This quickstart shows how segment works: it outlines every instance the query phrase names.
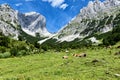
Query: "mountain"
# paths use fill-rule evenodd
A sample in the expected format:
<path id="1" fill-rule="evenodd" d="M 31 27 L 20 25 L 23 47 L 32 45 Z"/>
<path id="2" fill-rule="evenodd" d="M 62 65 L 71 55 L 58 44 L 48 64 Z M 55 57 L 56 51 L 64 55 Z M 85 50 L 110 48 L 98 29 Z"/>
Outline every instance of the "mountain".
<path id="1" fill-rule="evenodd" d="M 11 36 L 16 39 L 18 38 L 19 32 L 17 29 L 19 24 L 18 19 L 17 21 L 17 16 L 16 12 L 12 9 L 11 9 L 9 5 L 5 4 L 1 4 L 3 5 L 0 5 L 0 32 L 1 32 L 6 36 Z"/>
<path id="2" fill-rule="evenodd" d="M 38 37 L 37 40 L 39 40 L 46 37 L 49 37 L 51 34 L 47 31 L 46 26 L 46 21 L 45 17 L 38 13 L 34 12 L 26 13 L 24 14 L 12 9 L 8 4 L 4 4 L 0 5 L 0 32 L 1 32 L 6 36 L 13 37 L 11 38 L 18 39 L 20 35 L 23 39 L 28 39 L 29 41 L 30 37 L 32 39 L 33 37 L 33 39 L 37 37 Z"/>
<path id="3" fill-rule="evenodd" d="M 105 33 L 112 30 L 113 28 L 114 26 L 115 28 L 116 23 L 119 23 L 119 20 L 117 20 L 118 15 L 119 17 L 120 11 L 120 0 L 107 0 L 103 2 L 99 1 L 100 0 L 96 0 L 94 1 L 90 1 L 87 6 L 80 10 L 80 13 L 72 20 L 64 27 L 52 38 L 59 40 L 58 41 L 64 42 L 62 41 L 67 41 L 69 42 L 75 40 L 76 38 L 83 39 L 88 36 L 90 36 L 94 34 L 100 34 Z"/>
<path id="4" fill-rule="evenodd" d="M 18 13 L 18 20 L 20 23 L 22 27 L 22 30 L 27 33 L 33 36 L 37 35 L 36 34 L 36 33 L 40 33 L 38 34 L 43 37 L 45 36 L 49 36 L 51 34 L 47 31 L 46 26 L 46 21 L 45 17 L 38 13 L 34 12 L 29 12 L 31 13 L 24 13 L 26 14 Z"/>
<path id="5" fill-rule="evenodd" d="M 107 0 L 102 2 L 98 0 L 94 0 L 96 1 L 90 1 L 87 6 L 80 10 L 80 13 L 75 17 L 65 26 L 57 33 L 51 38 L 45 39 L 38 42 L 41 43 L 44 49 L 45 48 L 51 48 L 59 50 L 59 49 L 64 48 L 62 49 L 69 48 L 79 48 L 85 46 L 105 44 L 110 45 L 112 41 L 113 45 L 114 44 L 120 40 L 119 36 L 120 36 L 118 29 L 119 31 L 120 29 L 120 0 Z"/>

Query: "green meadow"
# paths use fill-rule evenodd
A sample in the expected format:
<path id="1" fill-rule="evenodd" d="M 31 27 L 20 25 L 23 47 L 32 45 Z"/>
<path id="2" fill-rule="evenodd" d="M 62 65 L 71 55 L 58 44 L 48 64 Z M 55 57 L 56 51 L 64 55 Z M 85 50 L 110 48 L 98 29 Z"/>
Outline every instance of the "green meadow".
<path id="1" fill-rule="evenodd" d="M 119 53 L 115 55 L 115 53 L 120 51 L 120 48 L 116 48 L 119 44 L 116 45 L 111 47 L 112 48 L 100 47 L 83 48 L 79 49 L 68 49 L 68 52 L 65 52 L 65 50 L 63 50 L 59 52 L 53 50 L 49 50 L 45 52 L 40 52 L 42 53 L 28 55 L 19 57 L 3 58 L 0 59 L 0 80 L 120 80 L 120 55 Z M 77 54 L 85 52 L 87 55 L 86 57 L 74 57 L 73 54 L 75 53 Z M 64 56 L 68 56 L 68 59 L 63 59 L 62 57 Z"/>

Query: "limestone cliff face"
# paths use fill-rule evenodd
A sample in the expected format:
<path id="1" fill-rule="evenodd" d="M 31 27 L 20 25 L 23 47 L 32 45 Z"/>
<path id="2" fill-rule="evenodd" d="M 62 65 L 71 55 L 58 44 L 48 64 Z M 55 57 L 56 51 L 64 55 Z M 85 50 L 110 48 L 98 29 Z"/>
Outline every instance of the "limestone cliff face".
<path id="1" fill-rule="evenodd" d="M 117 18 L 120 13 L 120 0 L 107 0 L 103 2 L 102 2 L 98 0 L 94 0 L 96 1 L 91 1 L 89 2 L 87 7 L 84 7 L 84 8 L 80 10 L 80 14 L 78 15 L 68 24 L 55 35 L 54 38 L 58 39 L 60 41 L 71 41 L 75 39 L 75 38 L 79 38 L 82 39 L 87 36 L 89 36 L 96 33 L 99 34 L 107 32 L 111 30 L 112 30 L 112 29 L 115 25 L 116 18 Z M 119 23 L 119 20 L 118 21 Z"/>
<path id="2" fill-rule="evenodd" d="M 37 32 L 38 33 L 40 34 L 38 35 L 45 37 L 43 36 L 48 36 L 51 34 L 47 31 L 46 26 L 46 21 L 45 17 L 38 13 L 34 12 L 29 12 L 31 13 L 24 13 L 26 14 L 18 13 L 18 19 L 22 27 L 22 30 L 31 35 L 35 36 Z"/>
<path id="3" fill-rule="evenodd" d="M 34 12 L 27 13 L 23 14 L 13 9 L 7 4 L 3 4 L 1 5 L 0 6 L 0 32 L 1 32 L 6 36 L 10 36 L 16 39 L 17 39 L 19 35 L 23 35 L 20 33 L 21 30 L 28 34 L 28 35 L 35 36 L 37 35 L 35 34 L 39 34 L 40 37 L 47 37 L 51 35 L 47 30 L 46 27 L 46 21 L 45 17 L 38 13 Z"/>
<path id="4" fill-rule="evenodd" d="M 19 23 L 17 19 L 17 15 L 15 11 L 7 4 L 4 4 L 0 5 L 0 32 L 1 32 L 6 36 L 12 36 L 17 39 L 18 35 L 19 35 L 19 31 L 17 30 Z"/>

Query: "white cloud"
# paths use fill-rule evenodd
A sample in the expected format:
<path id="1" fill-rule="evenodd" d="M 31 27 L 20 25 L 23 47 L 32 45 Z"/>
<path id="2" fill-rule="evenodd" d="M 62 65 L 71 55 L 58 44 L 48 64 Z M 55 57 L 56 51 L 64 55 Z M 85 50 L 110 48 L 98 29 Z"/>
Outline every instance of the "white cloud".
<path id="1" fill-rule="evenodd" d="M 22 3 L 18 3 L 14 5 L 19 6 L 24 5 Z"/>
<path id="2" fill-rule="evenodd" d="M 61 5 L 64 1 L 65 0 L 53 0 L 52 2 L 52 6 L 55 7 L 57 7 Z"/>
<path id="3" fill-rule="evenodd" d="M 65 9 L 68 7 L 68 4 L 63 4 L 59 7 L 64 10 Z"/>
<path id="4" fill-rule="evenodd" d="M 44 2 L 49 2 L 50 3 L 52 7 L 58 7 L 62 9 L 64 9 L 69 5 L 64 3 L 66 1 L 64 0 L 41 0 Z"/>
<path id="5" fill-rule="evenodd" d="M 27 2 L 32 1 L 34 0 L 25 0 Z"/>

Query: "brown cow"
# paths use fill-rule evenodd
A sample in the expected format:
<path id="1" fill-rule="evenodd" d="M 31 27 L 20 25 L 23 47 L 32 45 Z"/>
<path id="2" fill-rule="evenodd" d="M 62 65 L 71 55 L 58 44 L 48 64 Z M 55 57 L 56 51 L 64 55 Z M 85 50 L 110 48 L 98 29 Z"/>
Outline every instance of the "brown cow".
<path id="1" fill-rule="evenodd" d="M 64 59 L 68 59 L 68 56 L 63 56 L 62 58 Z"/>
<path id="2" fill-rule="evenodd" d="M 87 56 L 86 53 L 83 53 L 79 54 L 73 54 L 74 57 L 86 57 Z"/>

